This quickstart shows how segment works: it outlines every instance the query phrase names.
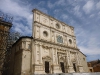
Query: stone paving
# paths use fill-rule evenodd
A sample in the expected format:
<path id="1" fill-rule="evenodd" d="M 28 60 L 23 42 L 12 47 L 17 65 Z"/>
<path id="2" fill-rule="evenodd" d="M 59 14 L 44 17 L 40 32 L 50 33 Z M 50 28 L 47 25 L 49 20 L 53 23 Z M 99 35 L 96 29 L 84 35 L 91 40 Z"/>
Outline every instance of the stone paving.
<path id="1" fill-rule="evenodd" d="M 95 72 L 93 73 L 64 73 L 52 74 L 31 74 L 34 75 L 100 75 L 100 72 Z"/>

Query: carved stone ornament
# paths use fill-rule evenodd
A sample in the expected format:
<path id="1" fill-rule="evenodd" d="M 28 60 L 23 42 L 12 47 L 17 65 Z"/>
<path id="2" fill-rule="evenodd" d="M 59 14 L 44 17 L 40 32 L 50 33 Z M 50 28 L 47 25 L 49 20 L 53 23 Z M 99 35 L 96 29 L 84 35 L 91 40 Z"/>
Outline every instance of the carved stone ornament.
<path id="1" fill-rule="evenodd" d="M 57 30 L 58 29 L 60 29 L 60 24 L 58 22 L 56 25 Z"/>
<path id="2" fill-rule="evenodd" d="M 33 43 L 38 44 L 40 43 L 36 41 Z"/>
<path id="3" fill-rule="evenodd" d="M 63 43 L 63 39 L 62 36 L 58 35 L 60 36 L 57 36 L 57 42 L 59 43 Z"/>
<path id="4" fill-rule="evenodd" d="M 74 58 L 70 60 L 73 62 L 76 62 L 76 59 Z"/>
<path id="5" fill-rule="evenodd" d="M 43 22 L 46 23 L 47 21 L 46 17 L 45 19 L 44 17 Z"/>
<path id="6" fill-rule="evenodd" d="M 65 60 L 64 57 L 61 57 L 60 60 L 62 62 L 66 61 Z"/>
<path id="7" fill-rule="evenodd" d="M 43 57 L 42 58 L 42 59 L 49 60 L 51 60 L 51 57 L 49 56 L 45 56 Z"/>
<path id="8" fill-rule="evenodd" d="M 43 44 L 42 47 L 47 49 L 51 48 L 51 46 L 47 44 Z"/>

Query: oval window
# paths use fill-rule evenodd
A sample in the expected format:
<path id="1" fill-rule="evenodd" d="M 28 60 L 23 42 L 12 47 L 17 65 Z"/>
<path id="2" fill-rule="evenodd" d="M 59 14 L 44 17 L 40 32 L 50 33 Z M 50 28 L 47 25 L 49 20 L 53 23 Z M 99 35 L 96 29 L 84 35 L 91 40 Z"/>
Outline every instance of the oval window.
<path id="1" fill-rule="evenodd" d="M 60 29 L 60 26 L 57 22 L 56 27 L 58 29 Z"/>
<path id="2" fill-rule="evenodd" d="M 72 40 L 70 39 L 69 38 L 69 43 L 72 44 Z"/>
<path id="3" fill-rule="evenodd" d="M 48 35 L 47 31 L 44 31 L 43 34 L 46 38 Z"/>

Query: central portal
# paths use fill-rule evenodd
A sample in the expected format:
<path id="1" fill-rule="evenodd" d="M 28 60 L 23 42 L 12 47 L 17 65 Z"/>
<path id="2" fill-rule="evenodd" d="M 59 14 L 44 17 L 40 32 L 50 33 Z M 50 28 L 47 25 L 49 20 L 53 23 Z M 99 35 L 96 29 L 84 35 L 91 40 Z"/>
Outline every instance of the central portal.
<path id="1" fill-rule="evenodd" d="M 45 72 L 48 73 L 49 73 L 49 62 L 47 61 L 45 61 Z"/>
<path id="2" fill-rule="evenodd" d="M 64 62 L 60 62 L 62 72 L 65 73 L 64 64 Z"/>

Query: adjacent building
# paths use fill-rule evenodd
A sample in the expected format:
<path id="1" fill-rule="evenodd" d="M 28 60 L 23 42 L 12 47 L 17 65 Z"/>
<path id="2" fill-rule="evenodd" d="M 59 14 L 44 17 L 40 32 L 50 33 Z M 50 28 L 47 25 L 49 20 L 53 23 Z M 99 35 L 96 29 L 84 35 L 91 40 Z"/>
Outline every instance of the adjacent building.
<path id="1" fill-rule="evenodd" d="M 69 25 L 54 18 L 36 9 L 34 9 L 33 12 L 34 16 L 33 17 L 32 34 L 32 37 L 26 36 L 19 38 L 16 43 L 13 44 L 12 49 L 11 60 L 9 75 L 22 75 L 39 74 L 44 74 L 49 73 L 47 74 L 56 73 L 65 73 L 82 72 L 89 72 L 88 65 L 87 67 L 86 57 L 78 48 L 76 44 L 76 38 L 74 32 L 74 27 L 70 26 Z"/>
<path id="2" fill-rule="evenodd" d="M 99 60 L 95 60 L 88 62 L 89 71 L 92 72 L 100 72 L 100 60 L 98 59 Z"/>

